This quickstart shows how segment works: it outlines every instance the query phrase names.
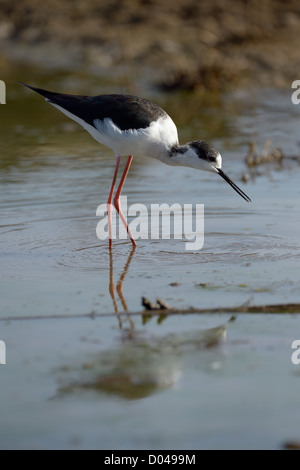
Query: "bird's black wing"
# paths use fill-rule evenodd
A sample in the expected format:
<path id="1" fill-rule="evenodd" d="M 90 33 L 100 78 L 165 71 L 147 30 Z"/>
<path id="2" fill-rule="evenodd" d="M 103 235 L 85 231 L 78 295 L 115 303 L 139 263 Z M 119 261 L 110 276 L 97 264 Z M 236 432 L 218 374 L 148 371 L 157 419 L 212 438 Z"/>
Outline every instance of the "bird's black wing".
<path id="1" fill-rule="evenodd" d="M 37 88 L 20 82 L 22 84 L 45 97 L 51 103 L 58 105 L 93 126 L 95 119 L 100 119 L 109 118 L 122 130 L 146 128 L 154 121 L 161 117 L 167 115 L 162 108 L 148 100 L 131 95 L 112 94 L 108 95 L 90 96 L 75 95 L 56 93 Z"/>

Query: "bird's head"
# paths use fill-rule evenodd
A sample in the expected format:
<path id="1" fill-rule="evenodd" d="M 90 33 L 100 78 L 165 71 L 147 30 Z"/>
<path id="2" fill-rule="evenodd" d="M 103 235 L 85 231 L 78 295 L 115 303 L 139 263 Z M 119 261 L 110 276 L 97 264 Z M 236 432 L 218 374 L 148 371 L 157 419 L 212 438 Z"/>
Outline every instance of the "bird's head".
<path id="1" fill-rule="evenodd" d="M 206 171 L 213 172 L 217 172 L 222 166 L 222 158 L 219 152 L 210 144 L 204 141 L 193 141 L 188 144 L 190 154 L 193 159 L 194 167 Z"/>
<path id="2" fill-rule="evenodd" d="M 242 197 L 248 202 L 252 200 L 222 171 L 222 158 L 219 152 L 210 144 L 204 141 L 193 141 L 188 144 L 188 148 L 187 155 L 190 161 L 190 165 L 189 166 L 206 171 L 217 173 Z"/>

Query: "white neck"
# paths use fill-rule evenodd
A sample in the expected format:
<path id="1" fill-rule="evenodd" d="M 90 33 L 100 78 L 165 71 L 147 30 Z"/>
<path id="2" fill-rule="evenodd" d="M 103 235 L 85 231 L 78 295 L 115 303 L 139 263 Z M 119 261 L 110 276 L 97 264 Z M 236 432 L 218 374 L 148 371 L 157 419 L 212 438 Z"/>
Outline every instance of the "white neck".
<path id="1" fill-rule="evenodd" d="M 168 157 L 171 165 L 190 167 L 194 168 L 195 167 L 195 163 L 199 159 L 195 152 L 189 145 L 190 144 L 180 145 L 179 144 L 170 148 L 168 152 Z"/>

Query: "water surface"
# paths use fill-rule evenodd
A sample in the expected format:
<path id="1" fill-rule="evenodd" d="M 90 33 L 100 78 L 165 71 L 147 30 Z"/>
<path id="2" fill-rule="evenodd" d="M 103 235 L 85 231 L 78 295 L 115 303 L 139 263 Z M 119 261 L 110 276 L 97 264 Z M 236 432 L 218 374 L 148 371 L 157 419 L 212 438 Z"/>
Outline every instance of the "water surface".
<path id="1" fill-rule="evenodd" d="M 249 172 L 244 161 L 249 141 L 256 140 L 260 149 L 268 137 L 289 156 L 299 154 L 298 136 L 299 108 L 291 103 L 289 93 L 271 90 L 232 94 L 227 96 L 180 95 L 174 96 L 152 95 L 178 123 L 181 142 L 198 139 L 210 140 L 223 154 L 223 169 L 253 200 L 249 205 L 218 176 L 189 169 L 169 167 L 153 160 L 135 158 L 124 189 L 129 204 L 140 203 L 148 205 L 158 203 L 205 204 L 205 242 L 202 250 L 186 251 L 184 240 L 140 240 L 134 253 L 129 240 L 115 241 L 112 255 L 106 241 L 100 241 L 96 235 L 98 205 L 106 202 L 115 165 L 113 153 L 93 141 L 90 136 L 37 96 L 16 85 L 10 85 L 8 104 L 1 107 L 2 138 L 0 144 L 1 223 L 0 228 L 1 257 L 0 314 L 2 318 L 0 337 L 7 345 L 7 365 L 1 367 L 1 448 L 184 448 L 281 448 L 286 440 L 299 438 L 297 414 L 299 371 L 291 362 L 291 342 L 299 336 L 299 318 L 295 315 L 236 315 L 235 322 L 229 322 L 231 315 L 187 315 L 164 319 L 118 316 L 123 311 L 140 312 L 142 295 L 154 301 L 159 297 L 175 308 L 207 308 L 299 302 L 299 164 L 289 159 L 278 166 L 270 164 Z M 98 318 L 73 318 L 79 314 L 108 315 Z M 248 184 L 240 181 L 245 172 L 250 174 Z M 63 76 L 59 83 L 62 92 L 67 80 Z M 107 92 L 105 83 L 98 92 Z M 51 316 L 66 316 L 55 320 Z"/>

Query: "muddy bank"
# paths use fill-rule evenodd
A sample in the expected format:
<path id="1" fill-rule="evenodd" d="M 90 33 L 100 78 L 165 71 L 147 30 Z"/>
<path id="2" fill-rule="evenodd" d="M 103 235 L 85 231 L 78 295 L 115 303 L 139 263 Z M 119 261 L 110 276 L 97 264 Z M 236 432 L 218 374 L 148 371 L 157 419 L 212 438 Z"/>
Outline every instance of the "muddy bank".
<path id="1" fill-rule="evenodd" d="M 29 64 L 33 63 L 53 69 L 75 69 L 86 67 L 93 73 L 103 73 L 126 66 L 134 80 L 141 72 L 152 85 L 158 85 L 166 90 L 203 88 L 218 89 L 240 85 L 285 86 L 300 77 L 300 61 L 298 40 L 300 25 L 300 4 L 295 0 L 282 1 L 258 0 L 238 2 L 234 0 L 215 1 L 179 0 L 175 2 L 168 0 L 103 0 L 75 1 L 57 0 L 41 2 L 37 0 L 23 0 L 19 2 L 0 0 L 0 63 L 15 61 Z"/>

